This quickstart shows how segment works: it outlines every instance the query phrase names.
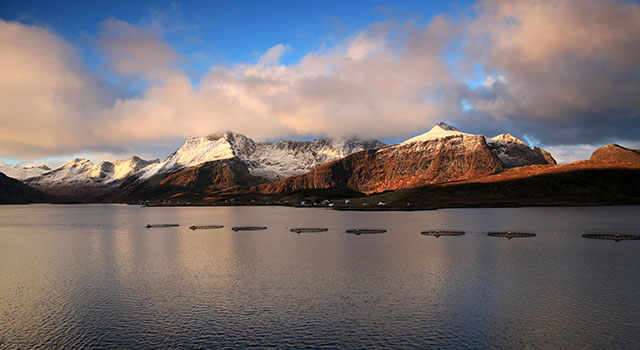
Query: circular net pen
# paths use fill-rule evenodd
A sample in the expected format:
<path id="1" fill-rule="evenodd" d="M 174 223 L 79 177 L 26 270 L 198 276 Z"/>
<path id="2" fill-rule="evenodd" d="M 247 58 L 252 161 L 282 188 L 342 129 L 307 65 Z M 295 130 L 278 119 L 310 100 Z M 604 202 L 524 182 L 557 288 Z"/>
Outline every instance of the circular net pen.
<path id="1" fill-rule="evenodd" d="M 586 233 L 581 236 L 588 239 L 611 240 L 616 241 L 629 240 L 640 240 L 640 236 L 638 235 L 625 234 L 613 233 Z"/>
<path id="2" fill-rule="evenodd" d="M 301 227 L 297 228 L 292 228 L 291 227 L 290 232 L 294 232 L 299 234 L 302 233 L 308 233 L 327 232 L 328 230 L 328 228 L 313 227 Z"/>
<path id="3" fill-rule="evenodd" d="M 451 230 L 426 230 L 419 232 L 423 235 L 429 236 L 433 236 L 437 238 L 441 236 L 460 236 L 465 234 L 466 232 L 465 231 Z"/>
<path id="4" fill-rule="evenodd" d="M 358 235 L 365 234 L 377 234 L 386 233 L 387 231 L 386 229 L 370 228 L 362 228 L 360 229 L 347 229 L 346 232 L 347 233 Z"/>
<path id="5" fill-rule="evenodd" d="M 487 233 L 487 235 L 493 237 L 503 237 L 508 239 L 517 238 L 521 238 L 534 237 L 537 235 L 536 234 L 532 232 L 522 231 L 491 231 Z"/>

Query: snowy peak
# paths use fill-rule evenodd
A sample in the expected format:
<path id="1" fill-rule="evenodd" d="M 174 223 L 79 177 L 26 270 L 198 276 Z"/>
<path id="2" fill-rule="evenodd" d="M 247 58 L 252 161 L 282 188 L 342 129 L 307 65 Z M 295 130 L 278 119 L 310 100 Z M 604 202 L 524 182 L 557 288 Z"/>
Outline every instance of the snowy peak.
<path id="1" fill-rule="evenodd" d="M 305 173 L 321 164 L 329 162 L 366 149 L 376 149 L 386 145 L 377 140 L 341 139 L 322 138 L 309 141 L 279 141 L 274 143 L 264 142 L 255 143 L 255 147 L 249 151 L 238 156 L 245 161 L 251 174 L 269 180 L 275 180 Z"/>
<path id="2" fill-rule="evenodd" d="M 140 158 L 134 155 L 132 158 L 124 160 L 120 160 L 113 162 L 113 167 L 112 176 L 111 176 L 113 180 L 121 180 L 142 169 L 151 165 L 161 163 L 158 159 L 148 161 Z"/>
<path id="3" fill-rule="evenodd" d="M 509 142 L 523 145 L 527 146 L 526 143 L 515 137 L 509 133 L 503 133 L 505 134 L 500 134 L 492 138 L 488 139 L 487 140 L 488 143 L 497 142 Z"/>
<path id="4" fill-rule="evenodd" d="M 158 163 L 158 160 L 146 161 L 136 156 L 129 159 L 112 162 L 104 161 L 98 163 L 94 163 L 87 159 L 77 158 L 62 165 L 54 169 L 29 178 L 24 180 L 29 184 L 42 188 L 61 186 L 96 186 L 116 184 L 133 173 L 153 163 Z"/>
<path id="5" fill-rule="evenodd" d="M 556 163 L 550 153 L 537 147 L 531 149 L 527 144 L 507 132 L 506 134 L 501 134 L 486 140 L 491 151 L 503 164 L 506 168 L 510 168 L 535 164 L 554 164 Z"/>
<path id="6" fill-rule="evenodd" d="M 163 161 L 158 163 L 149 165 L 141 170 L 138 176 L 142 179 L 146 179 L 154 175 L 161 173 L 166 173 L 212 161 L 227 159 L 238 157 L 251 150 L 255 146 L 252 140 L 243 135 L 229 132 L 200 137 L 189 137 L 181 147 Z"/>
<path id="7" fill-rule="evenodd" d="M 382 147 L 384 144 L 376 140 L 340 139 L 323 138 L 310 141 L 298 141 L 286 140 L 274 142 L 256 142 L 244 135 L 228 131 L 222 133 L 201 137 L 191 137 L 177 150 L 161 163 L 153 165 L 141 170 L 138 175 L 139 179 L 144 180 L 157 174 L 170 173 L 188 167 L 195 166 L 208 162 L 228 159 L 236 157 L 246 163 L 251 175 L 256 176 L 268 181 L 304 173 L 319 165 L 365 149 Z"/>
<path id="8" fill-rule="evenodd" d="M 77 158 L 73 160 L 66 163 L 59 167 L 51 171 L 53 172 L 60 171 L 63 169 L 76 170 L 79 172 L 81 172 L 93 167 L 95 165 L 90 160 L 82 158 Z"/>
<path id="9" fill-rule="evenodd" d="M 439 122 L 441 123 L 436 124 L 432 129 L 425 133 L 412 138 L 405 141 L 401 143 L 402 145 L 419 142 L 424 142 L 438 139 L 456 135 L 472 135 L 470 134 L 464 133 L 454 127 L 443 122 Z"/>
<path id="10" fill-rule="evenodd" d="M 250 139 L 243 135 L 227 131 L 220 134 L 215 134 L 204 137 L 192 137 L 188 138 L 184 145 L 171 155 L 165 162 L 186 167 L 197 165 L 206 162 L 231 158 L 238 156 L 251 151 L 255 146 L 254 142 Z"/>
<path id="11" fill-rule="evenodd" d="M 448 131 L 460 131 L 460 130 L 444 122 L 438 122 L 434 127 L 434 128 L 438 127 L 437 128 Z"/>
<path id="12" fill-rule="evenodd" d="M 11 178 L 22 180 L 26 179 L 31 177 L 38 176 L 50 170 L 51 170 L 47 165 L 42 165 L 26 166 L 22 167 L 7 165 L 0 161 L 0 172 Z"/>

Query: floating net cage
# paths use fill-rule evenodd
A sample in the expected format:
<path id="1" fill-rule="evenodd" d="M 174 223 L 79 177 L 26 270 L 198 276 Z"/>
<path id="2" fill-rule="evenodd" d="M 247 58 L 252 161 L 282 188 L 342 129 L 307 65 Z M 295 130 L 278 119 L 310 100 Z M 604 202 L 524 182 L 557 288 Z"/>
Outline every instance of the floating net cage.
<path id="1" fill-rule="evenodd" d="M 349 233 L 357 235 L 366 234 L 377 234 L 386 233 L 387 231 L 386 229 L 372 228 L 361 228 L 359 229 L 347 229 L 345 233 Z"/>
<path id="2" fill-rule="evenodd" d="M 309 233 L 324 232 L 328 231 L 328 228 L 312 227 L 302 227 L 298 228 L 292 228 L 291 227 L 290 232 L 294 232 L 299 234 L 302 233 Z"/>
<path id="3" fill-rule="evenodd" d="M 453 230 L 443 229 L 445 230 L 426 230 L 421 232 L 422 235 L 433 236 L 437 238 L 437 237 L 444 236 L 460 236 L 465 234 L 467 232 L 463 231 Z"/>
<path id="4" fill-rule="evenodd" d="M 178 224 L 148 224 L 144 227 L 149 228 L 162 228 L 173 227 L 177 227 L 180 225 Z"/>
<path id="5" fill-rule="evenodd" d="M 193 225 L 189 227 L 189 229 L 194 230 L 200 230 L 215 229 L 219 229 L 225 227 L 222 225 Z"/>
<path id="6" fill-rule="evenodd" d="M 232 227 L 232 230 L 236 232 L 239 231 L 250 231 L 265 230 L 268 228 L 264 226 L 235 226 L 237 227 Z"/>
<path id="7" fill-rule="evenodd" d="M 522 231 L 492 231 L 487 233 L 488 236 L 495 237 L 503 237 L 508 239 L 515 238 L 519 238 L 534 237 L 537 235 L 536 234 L 532 232 Z"/>
<path id="8" fill-rule="evenodd" d="M 640 235 L 625 234 L 613 233 L 586 233 L 582 235 L 582 237 L 591 239 L 610 240 L 616 241 L 627 240 L 640 240 Z"/>

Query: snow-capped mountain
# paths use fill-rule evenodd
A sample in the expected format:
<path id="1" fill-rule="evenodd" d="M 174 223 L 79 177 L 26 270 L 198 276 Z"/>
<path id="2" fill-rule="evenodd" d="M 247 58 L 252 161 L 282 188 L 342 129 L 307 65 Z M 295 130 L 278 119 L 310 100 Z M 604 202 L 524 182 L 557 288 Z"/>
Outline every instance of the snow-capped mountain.
<path id="1" fill-rule="evenodd" d="M 306 174 L 285 179 L 272 184 L 261 185 L 260 190 L 266 193 L 289 192 L 312 189 L 344 188 L 365 193 L 373 193 L 419 186 L 432 183 L 467 179 L 491 174 L 503 170 L 502 163 L 492 154 L 487 145 L 484 136 L 465 133 L 445 123 L 439 123 L 426 133 L 419 135 L 399 144 L 353 154 L 339 160 L 319 166 Z"/>
<path id="2" fill-rule="evenodd" d="M 203 137 L 191 137 L 177 150 L 164 160 L 145 161 L 137 157 L 113 162 L 105 161 L 94 163 L 86 159 L 76 159 L 52 170 L 40 173 L 24 179 L 25 183 L 52 193 L 60 193 L 69 194 L 75 188 L 81 188 L 90 193 L 92 188 L 96 189 L 95 193 L 103 193 L 120 185 L 126 180 L 142 183 L 152 178 L 164 178 L 178 171 L 210 162 L 238 158 L 248 170 L 250 175 L 263 181 L 273 181 L 290 176 L 305 173 L 319 165 L 365 149 L 384 147 L 384 144 L 376 140 L 340 139 L 323 138 L 310 141 L 297 141 L 257 142 L 243 135 L 231 132 Z"/>
<path id="3" fill-rule="evenodd" d="M 55 193 L 66 193 L 74 188 L 111 187 L 118 185 L 127 177 L 148 166 L 159 162 L 159 160 L 146 161 L 136 156 L 129 159 L 112 162 L 104 161 L 98 163 L 94 163 L 89 160 L 78 158 L 64 164 L 52 170 L 43 173 L 37 176 L 25 179 L 24 182 L 32 186 Z"/>
<path id="4" fill-rule="evenodd" d="M 94 163 L 85 159 L 76 159 L 55 169 L 25 180 L 28 184 L 52 193 L 77 193 L 78 189 L 85 189 L 86 193 L 101 194 L 117 189 L 118 198 L 131 198 L 134 194 L 142 198 L 169 196 L 173 193 L 195 192 L 202 193 L 236 186 L 245 187 L 268 182 L 275 182 L 261 186 L 262 191 L 269 193 L 294 191 L 305 189 L 346 188 L 365 193 L 371 193 L 419 186 L 427 184 L 469 179 L 496 173 L 508 168 L 526 165 L 556 163 L 549 153 L 538 148 L 531 149 L 523 142 L 509 134 L 502 134 L 490 139 L 480 135 L 465 133 L 445 123 L 438 123 L 430 131 L 389 147 L 376 140 L 338 139 L 325 138 L 307 141 L 256 142 L 246 136 L 231 132 L 203 137 L 192 137 L 163 161 L 146 161 L 136 157 L 124 161 Z"/>
<path id="5" fill-rule="evenodd" d="M 377 150 L 353 154 L 344 158 L 318 167 L 307 174 L 289 178 L 270 184 L 261 185 L 259 190 L 265 193 L 277 193 L 311 189 L 343 188 L 370 194 L 378 192 L 408 188 L 435 183 L 439 183 L 476 178 L 502 171 L 507 167 L 548 163 L 543 150 L 531 148 L 513 136 L 506 134 L 487 140 L 484 136 L 465 133 L 448 124 L 440 122 L 427 132 L 407 140 L 399 144 L 381 148 Z"/>
<path id="6" fill-rule="evenodd" d="M 530 148 L 527 144 L 508 133 L 498 135 L 492 138 L 486 139 L 488 145 L 492 152 L 503 164 L 507 168 L 519 167 L 520 166 L 538 164 L 556 164 L 556 162 L 553 158 L 550 153 L 538 147 Z"/>
<path id="7" fill-rule="evenodd" d="M 38 176 L 46 172 L 51 170 L 48 166 L 44 165 L 23 167 L 18 167 L 4 164 L 1 160 L 0 162 L 0 172 L 11 178 L 22 180 L 32 177 Z"/>
<path id="8" fill-rule="evenodd" d="M 207 162 L 228 159 L 236 157 L 245 162 L 251 175 L 270 181 L 305 173 L 319 165 L 365 149 L 378 148 L 384 146 L 382 142 L 375 140 L 337 139 L 324 138 L 311 141 L 296 141 L 256 142 L 244 135 L 231 132 L 226 132 L 221 134 L 202 137 L 194 137 L 188 138 L 184 145 L 163 161 L 143 169 L 138 175 L 140 180 L 147 179 L 157 174 L 170 173 L 185 168 L 198 165 Z"/>

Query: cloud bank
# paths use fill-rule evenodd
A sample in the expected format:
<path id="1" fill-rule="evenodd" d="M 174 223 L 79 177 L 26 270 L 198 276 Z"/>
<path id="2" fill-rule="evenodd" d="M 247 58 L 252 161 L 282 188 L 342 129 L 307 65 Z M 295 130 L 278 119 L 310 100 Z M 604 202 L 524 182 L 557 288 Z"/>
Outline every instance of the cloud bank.
<path id="1" fill-rule="evenodd" d="M 352 136 L 384 138 L 403 138 L 418 134 L 443 119 L 469 131 L 490 134 L 506 131 L 536 139 L 546 145 L 593 144 L 616 140 L 638 141 L 640 126 L 640 43 L 640 6 L 624 2 L 587 0 L 558 1 L 479 1 L 466 16 L 455 20 L 439 14 L 426 23 L 375 23 L 334 46 L 311 52 L 293 64 L 283 65 L 280 58 L 293 48 L 278 42 L 255 62 L 213 66 L 195 87 L 181 67 L 183 60 L 156 32 L 111 17 L 102 22 L 96 42 L 112 75 L 144 81 L 146 86 L 136 97 L 116 98 L 106 79 L 89 72 L 70 43 L 44 28 L 0 20 L 0 137 L 0 156 L 31 158 L 91 151 L 133 151 L 141 145 L 159 145 L 168 140 L 229 129 L 257 138 L 328 136 Z M 473 88 L 466 81 L 479 66 L 485 83 Z"/>

